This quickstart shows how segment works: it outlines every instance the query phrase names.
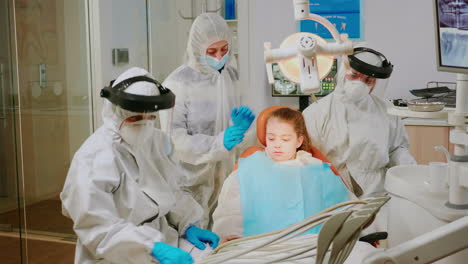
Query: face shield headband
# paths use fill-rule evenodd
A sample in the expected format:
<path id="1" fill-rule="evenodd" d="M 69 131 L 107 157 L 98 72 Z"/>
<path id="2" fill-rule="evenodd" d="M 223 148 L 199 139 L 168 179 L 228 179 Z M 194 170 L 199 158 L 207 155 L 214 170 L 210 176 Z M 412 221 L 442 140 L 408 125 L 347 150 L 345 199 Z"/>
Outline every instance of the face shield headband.
<path id="1" fill-rule="evenodd" d="M 383 54 L 372 49 L 363 47 L 359 47 L 354 49 L 353 55 L 348 55 L 349 66 L 353 69 L 365 75 L 380 79 L 385 79 L 389 78 L 393 70 L 393 66 L 387 59 Z M 369 52 L 374 54 L 382 58 L 382 66 L 380 67 L 369 64 L 359 59 L 355 55 L 363 52 Z"/>
<path id="2" fill-rule="evenodd" d="M 109 85 L 103 88 L 100 93 L 100 96 L 107 99 L 114 104 L 117 105 L 123 109 L 133 112 L 139 113 L 150 112 L 155 112 L 160 110 L 172 108 L 175 103 L 175 96 L 169 89 L 164 87 L 157 81 L 151 78 L 144 76 L 137 76 L 124 80 L 113 87 L 112 86 L 115 80 L 111 81 Z M 127 93 L 124 90 L 134 83 L 143 81 L 152 83 L 156 85 L 160 92 L 160 95 L 156 96 L 150 96 L 138 95 Z"/>

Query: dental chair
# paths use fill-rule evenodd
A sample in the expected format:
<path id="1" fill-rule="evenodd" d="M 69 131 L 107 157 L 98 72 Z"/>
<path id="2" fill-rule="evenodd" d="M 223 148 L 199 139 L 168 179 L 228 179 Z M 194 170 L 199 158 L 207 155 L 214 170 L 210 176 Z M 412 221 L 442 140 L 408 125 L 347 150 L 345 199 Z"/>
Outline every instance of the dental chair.
<path id="1" fill-rule="evenodd" d="M 257 119 L 256 126 L 257 137 L 259 141 L 264 147 L 256 146 L 252 146 L 248 148 L 241 154 L 240 158 L 244 158 L 248 157 L 258 151 L 265 151 L 266 143 L 266 127 L 267 121 L 271 114 L 275 111 L 282 108 L 288 108 L 296 111 L 298 110 L 288 106 L 271 106 L 262 111 L 259 115 Z M 327 157 L 316 147 L 312 146 L 307 152 L 311 153 L 313 157 L 321 160 L 322 162 L 331 164 L 330 168 L 336 176 L 340 176 L 342 181 L 349 191 L 354 193 L 358 196 L 361 196 L 355 192 L 362 192 L 361 188 L 353 178 L 350 179 L 350 183 L 348 184 L 339 173 L 337 169 L 333 166 Z M 387 232 L 376 232 L 360 237 L 359 241 L 367 242 L 375 247 L 379 245 L 380 241 L 387 239 Z M 233 170 L 237 170 L 238 166 L 237 162 Z M 351 189 L 349 185 L 353 185 Z"/>

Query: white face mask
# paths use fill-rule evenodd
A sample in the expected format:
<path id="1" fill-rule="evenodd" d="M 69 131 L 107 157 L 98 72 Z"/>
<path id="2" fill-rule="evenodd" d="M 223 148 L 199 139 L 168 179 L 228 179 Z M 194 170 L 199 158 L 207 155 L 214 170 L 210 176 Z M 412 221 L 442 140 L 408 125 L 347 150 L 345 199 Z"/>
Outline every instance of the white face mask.
<path id="1" fill-rule="evenodd" d="M 132 125 L 125 124 L 120 130 L 120 134 L 124 141 L 133 146 L 137 145 L 138 141 L 138 137 L 140 136 L 141 130 L 142 130 L 140 126 Z"/>
<path id="2" fill-rule="evenodd" d="M 154 121 L 145 121 L 139 121 L 132 124 L 125 124 L 120 130 L 120 134 L 124 141 L 125 141 L 130 145 L 139 149 L 140 150 L 145 148 L 148 144 L 148 140 L 152 140 L 158 142 L 158 145 L 162 148 L 161 150 L 166 156 L 170 154 L 172 150 L 171 142 L 168 136 L 163 132 L 149 123 Z"/>
<path id="3" fill-rule="evenodd" d="M 364 83 L 358 80 L 346 80 L 344 86 L 344 90 L 347 97 L 349 99 L 352 101 L 358 101 L 366 96 L 368 96 L 370 91 L 370 87 Z"/>

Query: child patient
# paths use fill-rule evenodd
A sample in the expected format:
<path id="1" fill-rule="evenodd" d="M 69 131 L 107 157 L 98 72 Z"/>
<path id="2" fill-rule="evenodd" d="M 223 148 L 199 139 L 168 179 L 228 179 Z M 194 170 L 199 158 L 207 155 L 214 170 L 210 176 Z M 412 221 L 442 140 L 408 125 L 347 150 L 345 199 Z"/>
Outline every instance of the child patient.
<path id="1" fill-rule="evenodd" d="M 254 235 L 274 231 L 298 222 L 335 204 L 348 200 L 348 192 L 340 177 L 336 176 L 332 171 L 329 164 L 315 158 L 307 151 L 311 149 L 311 144 L 302 114 L 298 111 L 288 108 L 281 108 L 273 112 L 266 121 L 266 151 L 258 151 L 246 158 L 240 158 L 238 169 L 232 172 L 224 183 L 219 197 L 218 204 L 213 216 L 214 220 L 213 231 L 220 235 L 223 242 L 244 236 Z M 318 234 L 318 226 L 310 232 Z"/>

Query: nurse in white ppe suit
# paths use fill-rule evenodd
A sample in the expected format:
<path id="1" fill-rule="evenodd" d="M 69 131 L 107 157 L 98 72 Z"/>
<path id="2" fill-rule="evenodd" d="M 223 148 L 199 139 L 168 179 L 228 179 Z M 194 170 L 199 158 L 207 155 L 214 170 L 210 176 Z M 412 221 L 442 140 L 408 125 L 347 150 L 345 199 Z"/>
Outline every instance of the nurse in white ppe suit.
<path id="1" fill-rule="evenodd" d="M 414 164 L 415 160 L 408 151 L 408 140 L 406 131 L 399 117 L 388 115 L 387 110 L 388 104 L 375 94 L 383 94 L 386 84 L 386 79 L 390 77 L 393 66 L 381 53 L 368 48 L 361 47 L 354 50 L 354 54 L 347 57 L 349 65 L 345 65 L 345 59 L 341 64 L 337 77 L 337 87 L 333 93 L 306 108 L 303 113 L 312 141 L 332 163 L 345 178 L 353 177 L 362 188 L 362 192 L 354 190 L 357 196 L 362 196 L 376 195 L 384 192 L 384 177 L 388 168 L 403 164 Z"/>
<path id="2" fill-rule="evenodd" d="M 78 237 L 76 249 L 75 262 L 80 264 L 97 263 L 160 263 L 165 264 L 194 262 L 189 252 L 196 254 L 201 252 L 192 246 L 201 249 L 206 248 L 205 242 L 216 248 L 219 239 L 213 232 L 195 227 L 202 217 L 202 209 L 191 196 L 181 191 L 176 183 L 183 173 L 168 156 L 171 151 L 170 137 L 154 126 L 156 120 L 155 109 L 170 109 L 174 104 L 174 94 L 149 76 L 146 70 L 138 68 L 132 68 L 120 75 L 112 85 L 101 90 L 101 96 L 105 98 L 103 108 L 103 125 L 92 135 L 86 141 L 74 156 L 61 196 L 63 213 L 74 221 L 73 228 Z"/>
<path id="3" fill-rule="evenodd" d="M 201 204 L 204 210 L 203 227 L 211 226 L 211 214 L 214 210 L 220 190 L 225 179 L 231 172 L 240 149 L 245 134 L 255 117 L 249 108 L 243 106 L 239 107 L 240 101 L 238 82 L 238 75 L 231 50 L 231 33 L 225 20 L 217 14 L 211 13 L 205 13 L 196 18 L 191 28 L 188 41 L 185 62 L 167 77 L 163 84 L 174 92 L 177 98 L 171 127 L 161 127 L 166 131 L 170 130 L 175 147 L 175 155 L 185 169 L 190 170 L 190 176 L 183 184 L 192 193 L 194 198 Z M 163 125 L 167 123 L 168 115 L 162 110 L 160 114 Z M 249 132 L 250 139 L 255 140 L 254 134 Z"/>

